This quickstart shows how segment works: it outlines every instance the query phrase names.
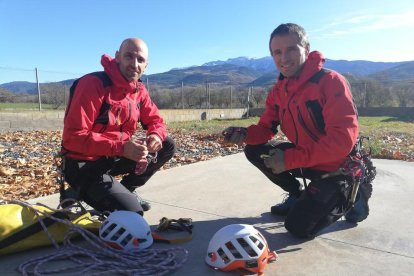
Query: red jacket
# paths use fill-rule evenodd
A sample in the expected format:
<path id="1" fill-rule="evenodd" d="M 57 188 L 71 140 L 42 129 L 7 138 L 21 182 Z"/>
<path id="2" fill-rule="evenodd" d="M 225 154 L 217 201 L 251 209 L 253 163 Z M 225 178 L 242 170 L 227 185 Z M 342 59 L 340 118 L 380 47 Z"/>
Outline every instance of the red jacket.
<path id="1" fill-rule="evenodd" d="M 246 140 L 247 144 L 264 144 L 275 135 L 277 125 L 280 124 L 280 129 L 296 147 L 288 149 L 284 152 L 285 168 L 288 170 L 298 168 L 311 168 L 316 170 L 331 171 L 337 170 L 343 163 L 355 144 L 359 132 L 356 112 L 348 82 L 343 76 L 334 71 L 323 69 L 324 59 L 321 53 L 315 51 L 310 53 L 298 78 L 285 78 L 281 75 L 266 99 L 266 108 L 257 125 L 249 126 Z"/>
<path id="2" fill-rule="evenodd" d="M 166 127 L 157 107 L 152 101 L 146 88 L 140 81 L 134 82 L 129 82 L 122 76 L 115 59 L 103 54 L 101 62 L 112 83 L 106 87 L 102 80 L 93 74 L 85 75 L 78 81 L 64 120 L 63 139 L 63 148 L 67 157 L 82 160 L 95 160 L 103 156 L 121 156 L 123 152 L 123 144 L 130 139 L 135 132 L 139 121 L 147 130 L 147 134 L 157 134 L 163 141 L 167 135 Z"/>

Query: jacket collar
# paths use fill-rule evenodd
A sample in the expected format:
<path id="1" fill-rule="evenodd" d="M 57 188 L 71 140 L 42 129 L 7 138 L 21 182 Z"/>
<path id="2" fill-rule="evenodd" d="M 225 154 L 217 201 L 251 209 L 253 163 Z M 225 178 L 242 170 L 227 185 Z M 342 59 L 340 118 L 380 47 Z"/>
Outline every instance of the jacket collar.
<path id="1" fill-rule="evenodd" d="M 102 55 L 101 59 L 101 63 L 104 68 L 105 74 L 106 72 L 112 81 L 114 86 L 121 88 L 126 89 L 129 91 L 135 92 L 139 89 L 140 89 L 142 84 L 141 80 L 128 82 L 122 75 L 119 69 L 119 67 L 115 59 L 114 59 L 108 55 Z"/>
<path id="2" fill-rule="evenodd" d="M 278 78 L 278 82 L 283 83 L 281 82 L 288 81 L 289 85 L 288 89 L 293 91 L 294 90 L 295 90 L 303 84 L 307 82 L 311 77 L 322 69 L 325 62 L 325 58 L 324 58 L 322 53 L 318 51 L 314 51 L 310 53 L 309 54 L 304 64 L 302 71 L 298 77 L 289 79 L 284 76 L 280 73 Z"/>

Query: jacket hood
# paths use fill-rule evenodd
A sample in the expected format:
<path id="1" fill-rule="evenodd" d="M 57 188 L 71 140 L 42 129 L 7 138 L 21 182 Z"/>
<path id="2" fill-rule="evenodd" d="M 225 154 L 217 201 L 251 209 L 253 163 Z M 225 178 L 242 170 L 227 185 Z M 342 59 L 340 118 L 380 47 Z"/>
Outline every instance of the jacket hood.
<path id="1" fill-rule="evenodd" d="M 309 53 L 308 57 L 305 63 L 304 69 L 299 79 L 304 78 L 305 80 L 306 81 L 314 75 L 314 74 L 322 69 L 325 62 L 325 59 L 322 53 L 318 51 L 314 51 L 310 53 Z"/>
<path id="2" fill-rule="evenodd" d="M 113 58 L 106 54 L 101 56 L 101 63 L 104 69 L 105 73 L 107 73 L 110 78 L 115 86 L 122 88 L 128 89 L 132 89 L 133 90 L 140 86 L 139 81 L 134 81 L 128 82 L 122 75 L 119 69 L 118 63 L 117 63 L 116 59 Z"/>

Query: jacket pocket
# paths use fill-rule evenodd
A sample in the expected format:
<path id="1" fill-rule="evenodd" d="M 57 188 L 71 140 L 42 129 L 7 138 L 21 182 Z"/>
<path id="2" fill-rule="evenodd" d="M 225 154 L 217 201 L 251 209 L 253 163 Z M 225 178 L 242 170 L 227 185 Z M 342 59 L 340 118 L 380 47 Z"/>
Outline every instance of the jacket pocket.
<path id="1" fill-rule="evenodd" d="M 310 100 L 305 103 L 309 115 L 314 125 L 314 126 L 321 134 L 325 134 L 325 124 L 324 119 L 322 113 L 322 108 L 318 101 L 316 100 Z"/>
<path id="2" fill-rule="evenodd" d="M 99 114 L 94 123 L 94 124 L 98 124 L 107 125 L 109 122 L 109 112 L 111 108 L 111 105 L 106 102 L 104 102 L 101 107 L 99 113 Z"/>
<path id="3" fill-rule="evenodd" d="M 99 125 L 101 125 L 101 127 L 98 132 L 103 133 L 106 129 L 108 125 L 110 120 L 109 117 L 110 116 L 109 114 L 111 109 L 111 105 L 109 103 L 105 102 L 104 101 L 100 109 L 98 116 L 95 120 L 93 124 L 94 126 Z"/>
<path id="4" fill-rule="evenodd" d="M 299 107 L 297 107 L 298 120 L 300 124 L 304 130 L 313 141 L 318 142 L 319 138 L 309 129 L 304 120 L 301 112 Z"/>

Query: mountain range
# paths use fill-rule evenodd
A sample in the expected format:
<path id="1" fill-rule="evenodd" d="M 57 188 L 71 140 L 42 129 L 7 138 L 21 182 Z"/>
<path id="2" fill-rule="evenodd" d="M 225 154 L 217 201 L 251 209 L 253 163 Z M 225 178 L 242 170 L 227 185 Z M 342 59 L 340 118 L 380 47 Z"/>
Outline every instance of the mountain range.
<path id="1" fill-rule="evenodd" d="M 274 83 L 278 75 L 276 68 L 271 57 L 260 58 L 250 58 L 244 57 L 232 58 L 225 61 L 212 61 L 199 66 L 195 66 L 184 68 L 176 68 L 166 72 L 142 76 L 142 78 L 145 82 L 147 78 L 150 85 L 157 85 L 161 87 L 176 87 L 182 84 L 187 85 L 203 85 L 205 82 L 226 85 L 261 86 L 269 86 Z M 355 76 L 371 78 L 384 82 L 407 81 L 414 82 L 414 61 L 390 62 L 376 62 L 361 60 L 352 61 L 342 60 L 334 60 L 326 59 L 325 67 L 343 73 L 351 74 Z M 0 87 L 15 93 L 37 93 L 37 87 L 36 83 L 18 81 L 1 84 Z M 72 79 L 56 82 L 61 85 L 70 85 L 75 80 Z"/>

